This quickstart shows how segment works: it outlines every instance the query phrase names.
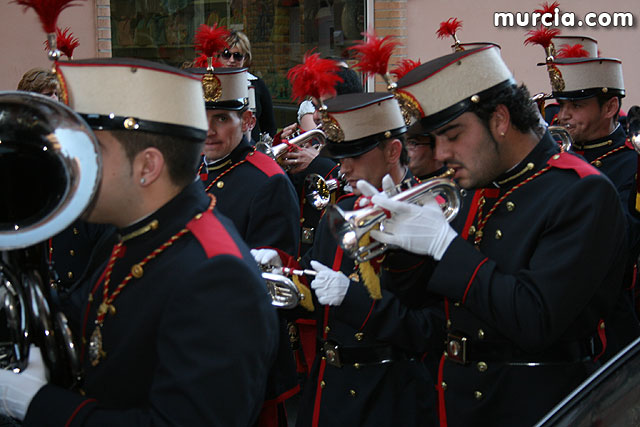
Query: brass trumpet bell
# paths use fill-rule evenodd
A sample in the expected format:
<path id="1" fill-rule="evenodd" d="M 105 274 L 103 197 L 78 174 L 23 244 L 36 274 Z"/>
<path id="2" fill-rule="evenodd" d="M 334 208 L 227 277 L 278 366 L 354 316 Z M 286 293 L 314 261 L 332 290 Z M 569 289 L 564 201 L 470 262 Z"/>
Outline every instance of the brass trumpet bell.
<path id="1" fill-rule="evenodd" d="M 359 262 L 364 262 L 374 258 L 388 250 L 389 246 L 380 242 L 374 242 L 365 246 L 360 246 L 360 242 L 363 236 L 372 229 L 377 226 L 383 229 L 387 213 L 382 208 L 375 206 L 349 211 L 343 211 L 338 205 L 329 205 L 326 213 L 329 227 L 331 232 L 342 249 Z M 430 197 L 436 197 L 448 222 L 452 221 L 459 212 L 461 201 L 460 189 L 457 184 L 449 177 L 453 175 L 453 170 L 448 170 L 445 174 L 425 181 L 415 186 L 391 196 L 390 199 L 421 205 Z"/>
<path id="2" fill-rule="evenodd" d="M 331 197 L 331 193 L 335 192 L 340 186 L 340 180 L 335 178 L 334 179 L 326 180 L 319 174 L 312 173 L 305 177 L 305 196 L 308 203 L 318 210 L 322 210 L 326 208 L 330 202 Z"/>
<path id="3" fill-rule="evenodd" d="M 562 126 L 554 125 L 547 128 L 553 138 L 559 140 L 562 150 L 562 151 L 566 152 L 571 150 L 573 143 L 572 138 L 567 129 Z"/>
<path id="4" fill-rule="evenodd" d="M 291 279 L 283 275 L 263 271 L 262 276 L 267 285 L 267 289 L 272 300 L 272 304 L 274 307 L 288 309 L 296 307 L 299 303 L 302 297 L 298 289 Z"/>

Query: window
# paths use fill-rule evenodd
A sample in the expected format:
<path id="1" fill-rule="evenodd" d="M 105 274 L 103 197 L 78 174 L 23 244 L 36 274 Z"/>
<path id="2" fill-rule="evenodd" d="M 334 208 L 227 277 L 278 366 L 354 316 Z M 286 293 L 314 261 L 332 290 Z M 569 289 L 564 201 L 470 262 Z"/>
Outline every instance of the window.
<path id="1" fill-rule="evenodd" d="M 344 57 L 349 54 L 346 49 L 362 38 L 365 22 L 365 0 L 193 0 L 111 0 L 112 50 L 113 56 L 142 58 L 179 66 L 184 62 L 194 60 L 193 37 L 199 25 L 217 23 L 246 33 L 252 44 L 253 61 L 249 71 L 261 77 L 269 87 L 276 110 L 276 121 L 279 126 L 295 121 L 296 107 L 290 99 L 290 90 L 286 75 L 287 71 L 302 60 L 304 53 L 313 48 L 324 56 Z"/>

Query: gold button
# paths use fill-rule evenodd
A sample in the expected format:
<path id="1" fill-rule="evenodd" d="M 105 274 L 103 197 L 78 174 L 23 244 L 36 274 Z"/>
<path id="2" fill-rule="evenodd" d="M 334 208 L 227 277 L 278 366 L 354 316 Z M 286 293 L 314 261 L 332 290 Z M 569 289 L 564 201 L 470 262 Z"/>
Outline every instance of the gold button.
<path id="1" fill-rule="evenodd" d="M 75 252 L 74 250 L 70 250 L 69 253 L 71 256 L 75 256 Z"/>
<path id="2" fill-rule="evenodd" d="M 67 274 L 68 278 L 71 279 L 73 278 L 73 272 L 69 271 Z"/>
<path id="3" fill-rule="evenodd" d="M 222 189 L 224 186 L 224 182 L 222 181 L 218 181 L 216 184 L 217 188 Z"/>
<path id="4" fill-rule="evenodd" d="M 303 224 L 305 220 L 304 218 L 300 218 L 300 223 Z"/>
<path id="5" fill-rule="evenodd" d="M 355 337 L 357 341 L 362 341 L 363 337 L 363 333 L 360 332 L 355 334 Z"/>
<path id="6" fill-rule="evenodd" d="M 450 319 L 447 319 L 446 325 L 447 329 L 450 329 L 452 325 L 452 323 Z"/>
<path id="7" fill-rule="evenodd" d="M 447 389 L 447 385 L 446 382 L 443 381 L 441 384 L 442 389 L 445 390 Z"/>
<path id="8" fill-rule="evenodd" d="M 483 398 L 483 396 L 482 392 L 478 391 L 475 391 L 474 393 L 474 397 L 478 400 L 479 400 Z"/>
<path id="9" fill-rule="evenodd" d="M 499 240 L 500 239 L 501 239 L 503 235 L 501 231 L 502 230 L 496 230 L 495 235 L 495 239 Z"/>
<path id="10" fill-rule="evenodd" d="M 199 220 L 202 216 L 203 214 L 202 213 L 198 213 L 195 217 L 196 220 Z"/>
<path id="11" fill-rule="evenodd" d="M 354 366 L 355 369 L 360 369 L 361 365 L 359 363 L 355 363 Z"/>
<path id="12" fill-rule="evenodd" d="M 608 88 L 606 87 L 605 87 L 601 88 L 601 89 L 603 93 L 607 93 L 608 92 Z"/>
<path id="13" fill-rule="evenodd" d="M 476 227 L 472 225 L 471 225 L 468 230 L 468 234 L 470 235 L 474 235 L 476 231 Z"/>
<path id="14" fill-rule="evenodd" d="M 49 251 L 50 254 L 53 253 L 53 247 L 51 247 L 50 246 Z"/>
<path id="15" fill-rule="evenodd" d="M 454 305 L 456 307 L 460 307 L 460 302 L 455 302 Z"/>
<path id="16" fill-rule="evenodd" d="M 480 98 L 479 95 L 476 94 L 471 97 L 471 101 L 474 103 L 476 103 L 480 102 Z"/>
<path id="17" fill-rule="evenodd" d="M 73 229 L 73 233 L 74 235 L 78 235 L 79 234 L 79 230 L 75 227 Z"/>
<path id="18" fill-rule="evenodd" d="M 599 325 L 599 328 L 604 330 L 605 328 L 605 322 L 603 321 L 601 321 Z"/>
<path id="19" fill-rule="evenodd" d="M 330 331 L 330 327 L 328 326 L 326 326 L 324 330 L 325 333 L 329 333 Z"/>
<path id="20" fill-rule="evenodd" d="M 321 381 L 320 385 L 322 389 L 323 388 L 324 389 L 326 385 L 325 381 L 323 381 L 325 380 Z"/>
<path id="21" fill-rule="evenodd" d="M 138 278 L 138 279 L 142 277 L 144 273 L 143 267 L 138 263 L 139 264 L 134 264 L 131 268 L 131 274 L 134 276 L 132 277 Z"/>
<path id="22" fill-rule="evenodd" d="M 477 333 L 478 338 L 481 340 L 485 338 L 485 332 L 481 329 L 479 329 Z"/>
<path id="23" fill-rule="evenodd" d="M 555 155 L 551 157 L 555 160 L 559 159 L 560 155 L 558 154 Z"/>
<path id="24" fill-rule="evenodd" d="M 349 391 L 350 395 L 350 396 L 355 397 L 356 395 L 356 391 L 352 389 Z"/>
<path id="25" fill-rule="evenodd" d="M 509 212 L 512 212 L 515 208 L 515 204 L 513 202 L 509 201 L 506 203 L 506 207 Z"/>
<path id="26" fill-rule="evenodd" d="M 477 363 L 477 368 L 479 372 L 483 372 L 487 371 L 488 367 L 486 363 L 481 361 Z"/>
<path id="27" fill-rule="evenodd" d="M 596 160 L 593 164 L 594 166 L 598 168 L 602 167 L 602 162 L 600 160 Z"/>

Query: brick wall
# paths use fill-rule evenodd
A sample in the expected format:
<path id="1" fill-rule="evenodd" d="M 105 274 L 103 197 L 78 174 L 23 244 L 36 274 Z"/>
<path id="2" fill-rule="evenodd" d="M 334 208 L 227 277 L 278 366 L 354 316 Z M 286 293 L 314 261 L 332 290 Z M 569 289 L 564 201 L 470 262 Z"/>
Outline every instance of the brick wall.
<path id="1" fill-rule="evenodd" d="M 401 44 L 394 51 L 389 64 L 389 69 L 392 69 L 394 64 L 407 57 L 407 49 L 406 47 L 408 38 L 407 17 L 407 0 L 385 1 L 376 1 L 374 3 L 374 25 L 376 33 L 379 37 L 389 36 L 394 36 Z M 375 91 L 386 91 L 386 84 L 383 79 L 377 76 Z"/>
<path id="2" fill-rule="evenodd" d="M 97 57 L 112 57 L 111 28 L 110 0 L 95 0 L 96 8 L 96 17 L 97 21 L 96 28 L 96 35 Z"/>

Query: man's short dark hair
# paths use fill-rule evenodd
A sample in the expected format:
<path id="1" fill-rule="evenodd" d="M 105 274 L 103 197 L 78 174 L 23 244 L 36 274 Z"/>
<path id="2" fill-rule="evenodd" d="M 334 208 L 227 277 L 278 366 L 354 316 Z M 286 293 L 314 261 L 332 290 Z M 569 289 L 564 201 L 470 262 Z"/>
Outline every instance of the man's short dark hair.
<path id="1" fill-rule="evenodd" d="M 620 110 L 622 105 L 622 97 L 614 95 L 609 96 L 603 95 L 597 95 L 596 98 L 599 106 L 601 109 L 603 105 L 611 99 L 617 96 L 619 105 L 618 104 L 618 109 L 615 114 L 613 118 L 615 120 L 617 120 L 619 115 Z"/>
<path id="2" fill-rule="evenodd" d="M 195 179 L 201 159 L 201 155 L 203 147 L 203 143 L 198 143 L 190 140 L 162 134 L 157 134 L 146 132 L 140 132 L 125 130 L 114 130 L 112 132 L 117 139 L 121 143 L 130 162 L 132 162 L 136 155 L 145 149 L 151 147 L 157 148 L 163 155 L 168 168 L 169 175 L 173 183 L 181 187 L 185 187 Z"/>
<path id="3" fill-rule="evenodd" d="M 520 132 L 525 133 L 533 131 L 539 134 L 541 130 L 538 107 L 532 99 L 528 90 L 524 84 L 519 86 L 513 85 L 502 90 L 483 101 L 477 104 L 472 104 L 468 111 L 475 113 L 487 128 L 489 128 L 489 121 L 492 115 L 495 111 L 498 105 L 504 105 L 509 111 L 511 122 Z"/>
<path id="4" fill-rule="evenodd" d="M 335 73 L 343 79 L 343 82 L 338 82 L 335 87 L 336 89 L 337 95 L 352 93 L 360 93 L 364 92 L 362 80 L 361 81 L 360 77 L 357 72 L 350 68 L 340 67 L 339 66 L 339 70 Z"/>

